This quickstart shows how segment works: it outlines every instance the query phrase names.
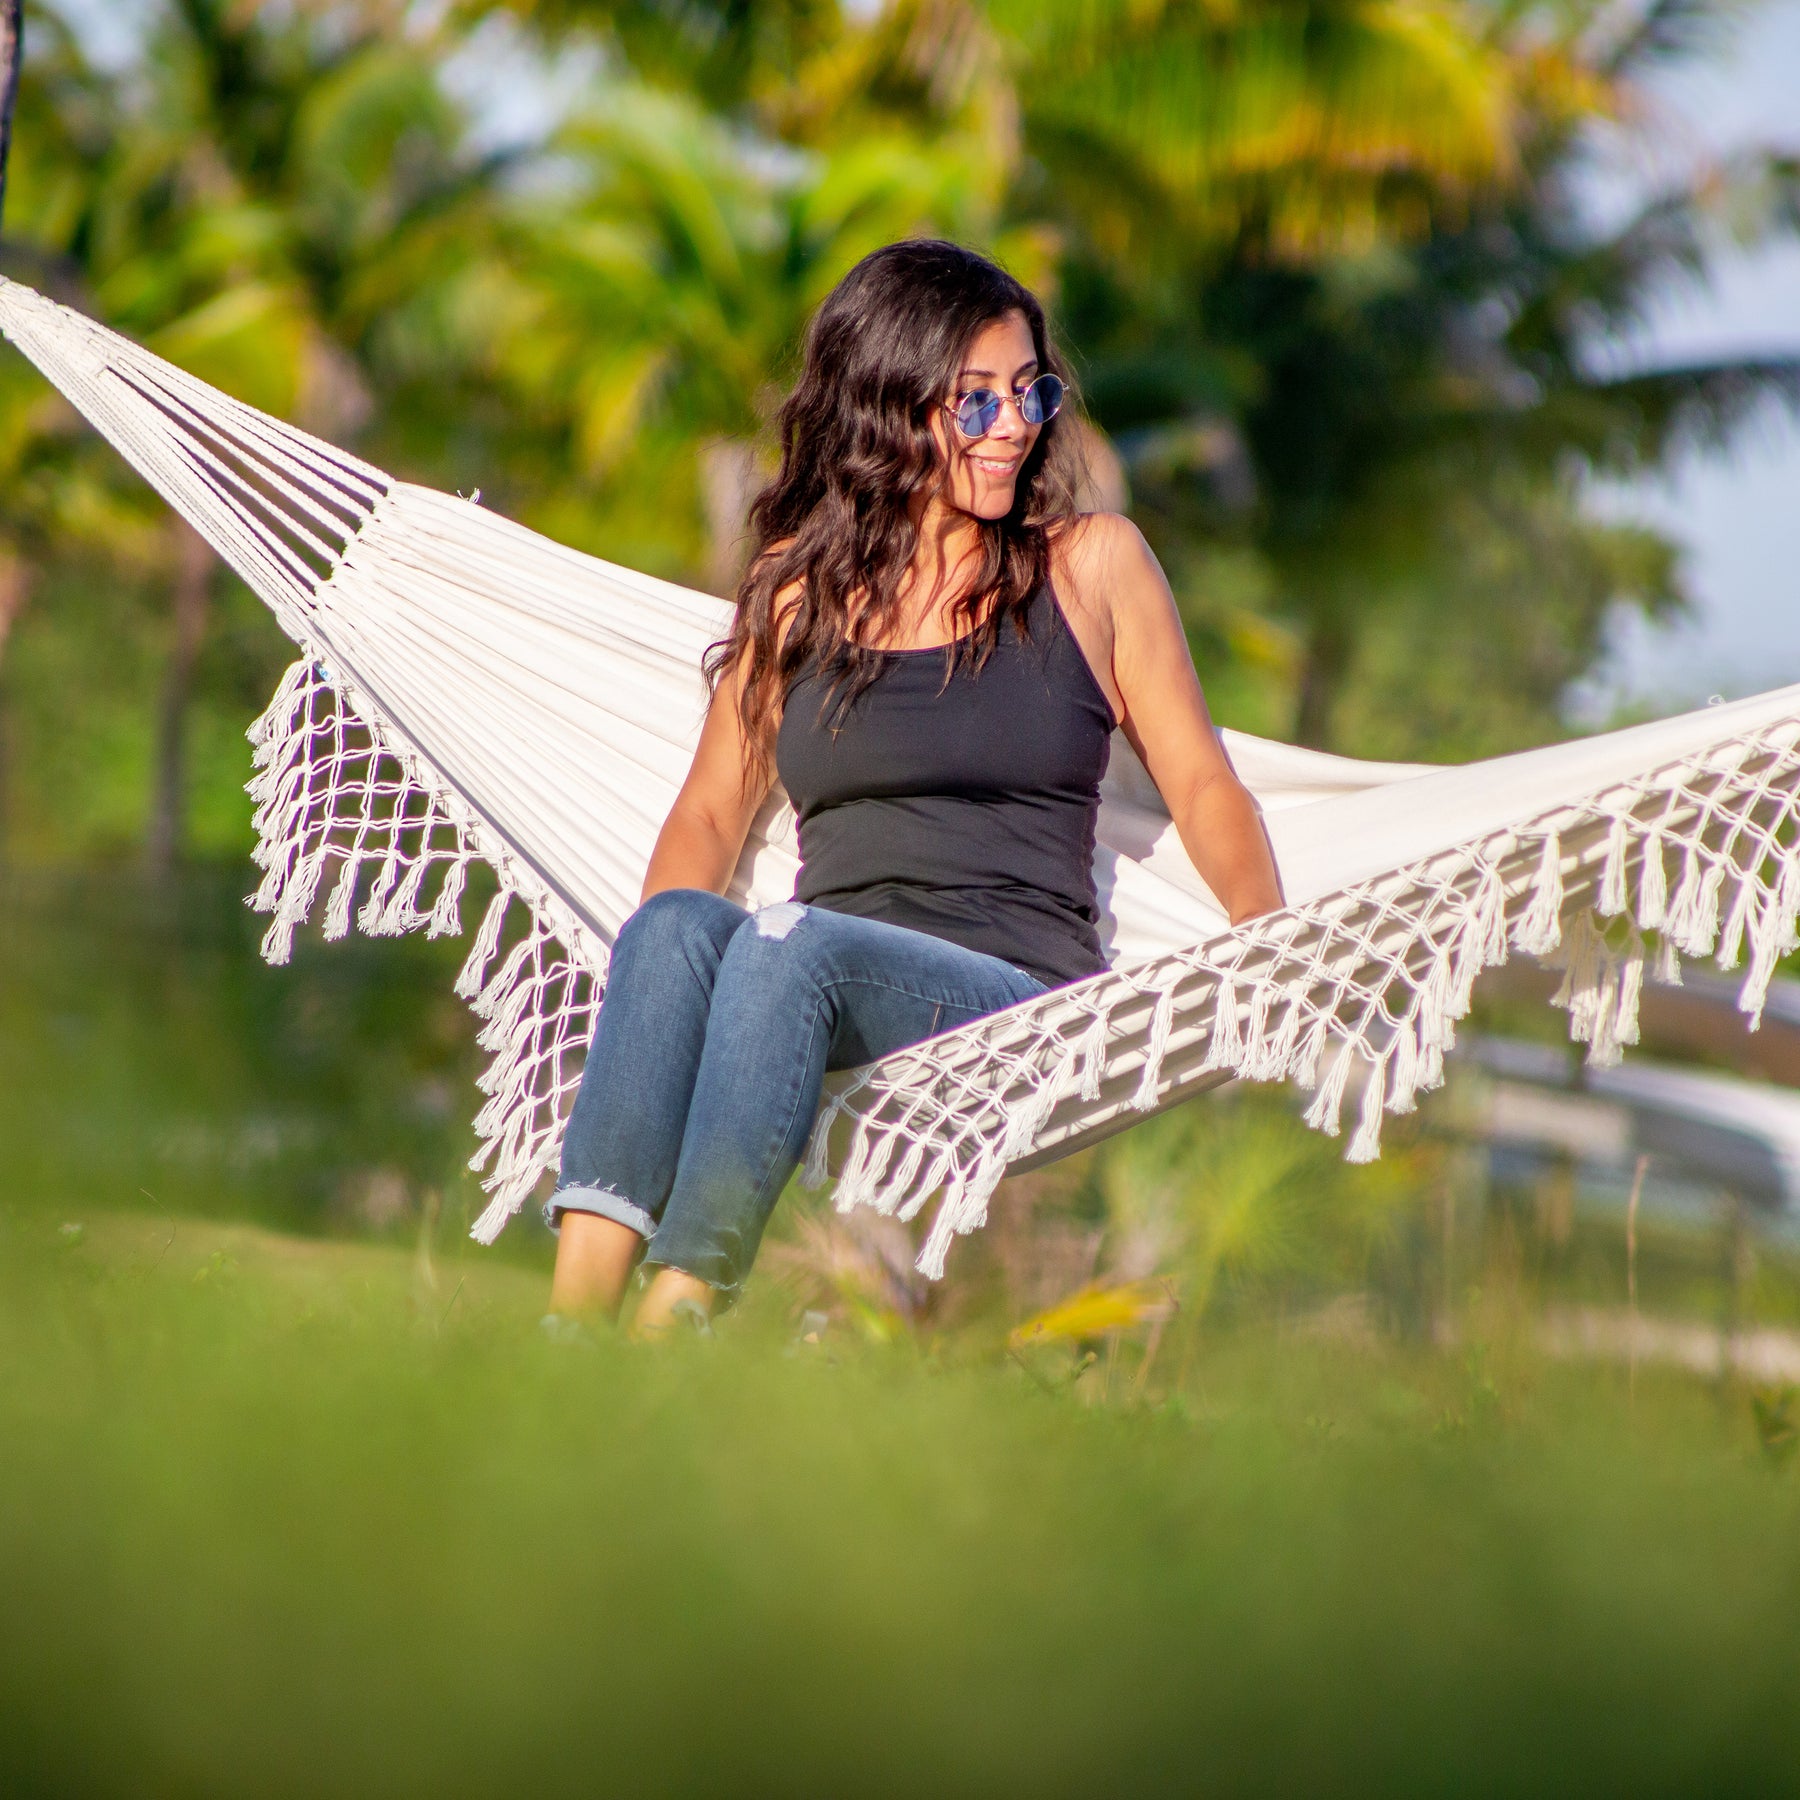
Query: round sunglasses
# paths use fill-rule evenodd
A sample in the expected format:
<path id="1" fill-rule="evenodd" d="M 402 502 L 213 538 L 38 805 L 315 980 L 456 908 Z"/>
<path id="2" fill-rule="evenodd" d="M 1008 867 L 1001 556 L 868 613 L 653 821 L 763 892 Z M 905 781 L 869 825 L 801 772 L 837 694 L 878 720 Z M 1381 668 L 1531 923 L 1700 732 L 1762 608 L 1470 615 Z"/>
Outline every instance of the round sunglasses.
<path id="1" fill-rule="evenodd" d="M 944 403 L 951 414 L 960 433 L 970 440 L 981 439 L 991 431 L 1007 398 L 1014 400 L 1024 424 L 1032 427 L 1041 426 L 1057 414 L 1065 396 L 1065 383 L 1055 375 L 1047 373 L 1039 376 L 1022 390 L 1010 396 L 1004 396 L 990 389 L 982 388 L 958 395 Z"/>

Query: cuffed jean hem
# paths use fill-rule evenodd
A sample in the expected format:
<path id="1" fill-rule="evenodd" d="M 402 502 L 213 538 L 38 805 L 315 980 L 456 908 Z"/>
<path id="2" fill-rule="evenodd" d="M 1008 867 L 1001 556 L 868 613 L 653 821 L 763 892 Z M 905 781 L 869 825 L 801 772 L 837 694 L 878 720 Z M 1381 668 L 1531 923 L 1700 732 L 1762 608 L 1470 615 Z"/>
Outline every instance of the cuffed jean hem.
<path id="1" fill-rule="evenodd" d="M 559 1233 L 562 1214 L 569 1211 L 583 1212 L 618 1222 L 647 1240 L 655 1234 L 658 1222 L 645 1208 L 607 1188 L 572 1186 L 559 1189 L 544 1203 L 543 1214 L 545 1222 L 552 1232 Z"/>

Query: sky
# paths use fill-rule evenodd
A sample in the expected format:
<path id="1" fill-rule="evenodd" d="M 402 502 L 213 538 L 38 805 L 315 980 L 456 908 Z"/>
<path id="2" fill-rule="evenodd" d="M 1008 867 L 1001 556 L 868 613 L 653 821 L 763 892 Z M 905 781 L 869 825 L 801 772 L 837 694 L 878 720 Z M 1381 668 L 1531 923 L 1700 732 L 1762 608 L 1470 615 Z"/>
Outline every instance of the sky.
<path id="1" fill-rule="evenodd" d="M 1688 460 L 1670 479 L 1637 483 L 1600 496 L 1608 510 L 1644 519 L 1686 545 L 1688 581 L 1698 603 L 1695 618 L 1671 630 L 1626 629 L 1616 632 L 1606 683 L 1614 698 L 1669 711 L 1719 694 L 1731 698 L 1800 680 L 1800 426 L 1778 414 L 1752 428 L 1727 456 Z M 1672 165 L 1754 142 L 1783 144 L 1800 154 L 1800 0 L 1774 0 L 1753 14 L 1725 52 L 1707 66 L 1664 79 L 1660 92 L 1668 116 L 1659 128 L 1656 155 Z M 1758 256 L 1734 255 L 1723 261 L 1711 291 L 1669 293 L 1642 339 L 1630 345 L 1631 360 L 1649 364 L 1747 352 L 1800 354 L 1800 244 Z"/>

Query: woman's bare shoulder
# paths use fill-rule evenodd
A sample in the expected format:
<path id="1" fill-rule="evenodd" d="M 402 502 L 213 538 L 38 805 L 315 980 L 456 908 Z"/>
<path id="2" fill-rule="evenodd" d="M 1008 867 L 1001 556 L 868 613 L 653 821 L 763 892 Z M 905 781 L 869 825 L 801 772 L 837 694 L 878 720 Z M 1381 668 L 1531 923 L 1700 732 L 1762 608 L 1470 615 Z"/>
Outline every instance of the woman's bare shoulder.
<path id="1" fill-rule="evenodd" d="M 1048 527 L 1053 556 L 1061 559 L 1072 569 L 1107 563 L 1116 557 L 1147 554 L 1148 547 L 1139 528 L 1126 515 L 1116 512 L 1090 512 L 1065 516 Z"/>
<path id="2" fill-rule="evenodd" d="M 1060 596 L 1080 606 L 1109 616 L 1122 586 L 1131 587 L 1130 576 L 1141 574 L 1147 565 L 1155 567 L 1155 558 L 1138 527 L 1121 513 L 1099 512 L 1070 516 L 1051 527 L 1052 572 Z"/>

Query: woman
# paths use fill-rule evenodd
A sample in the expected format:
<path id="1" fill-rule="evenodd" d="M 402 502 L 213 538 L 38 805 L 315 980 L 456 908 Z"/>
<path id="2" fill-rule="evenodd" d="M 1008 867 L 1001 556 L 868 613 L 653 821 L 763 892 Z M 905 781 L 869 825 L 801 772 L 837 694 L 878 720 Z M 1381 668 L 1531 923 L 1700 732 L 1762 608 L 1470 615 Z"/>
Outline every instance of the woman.
<path id="1" fill-rule="evenodd" d="M 616 1313 L 639 1255 L 654 1272 L 635 1327 L 653 1335 L 683 1311 L 702 1319 L 746 1277 L 768 1215 L 804 1149 L 826 1071 L 868 1061 L 1103 968 L 1092 866 L 1098 791 L 1117 724 L 1155 778 L 1190 856 L 1235 923 L 1279 905 L 1278 881 L 1255 808 L 1221 752 L 1161 568 L 1133 525 L 1117 515 L 1077 513 L 1073 435 L 1056 421 L 1066 384 L 1036 298 L 993 263 L 953 244 L 917 240 L 874 252 L 843 279 L 811 324 L 802 377 L 781 414 L 782 465 L 750 516 L 755 550 L 729 637 L 708 658 L 712 698 L 691 770 L 656 842 L 638 910 L 623 927 L 547 1216 L 560 1230 L 552 1311 Z M 751 914 L 722 898 L 758 808 L 778 775 L 796 809 L 802 866 L 794 901 Z"/>

